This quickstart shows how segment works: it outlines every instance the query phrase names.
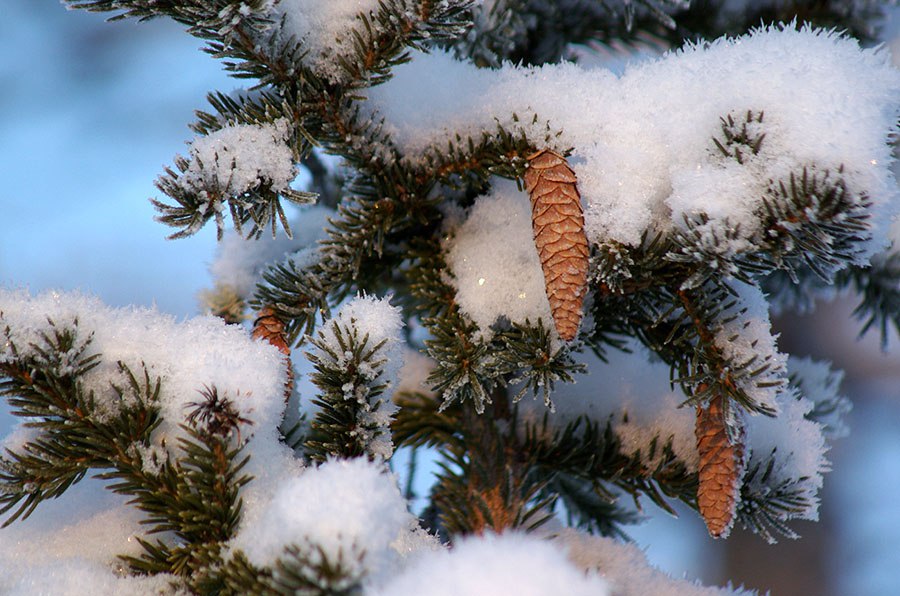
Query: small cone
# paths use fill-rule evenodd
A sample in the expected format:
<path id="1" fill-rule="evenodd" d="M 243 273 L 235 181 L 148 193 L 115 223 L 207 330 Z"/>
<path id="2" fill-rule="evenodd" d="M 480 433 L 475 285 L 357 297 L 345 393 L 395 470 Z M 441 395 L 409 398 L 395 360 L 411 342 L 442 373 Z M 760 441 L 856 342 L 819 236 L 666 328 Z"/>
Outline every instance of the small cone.
<path id="1" fill-rule="evenodd" d="M 550 305 L 555 326 L 560 337 L 567 342 L 575 338 L 582 316 L 582 306 L 586 289 L 589 258 L 588 242 L 584 230 L 584 219 L 575 174 L 563 156 L 551 150 L 544 149 L 528 157 L 529 164 L 524 176 L 525 187 L 531 198 L 534 240 L 541 261 L 545 282 L 545 289 Z"/>
<path id="2" fill-rule="evenodd" d="M 733 442 L 729 439 L 723 408 L 723 396 L 717 395 L 710 402 L 707 408 L 697 407 L 695 432 L 700 460 L 699 467 L 699 483 L 697 497 L 699 510 L 706 523 L 710 535 L 715 538 L 726 537 L 730 532 L 734 520 L 736 508 L 739 501 L 741 482 L 744 470 L 744 455 L 743 434 Z"/>
<path id="3" fill-rule="evenodd" d="M 293 391 L 294 381 L 294 373 L 290 355 L 291 351 L 284 334 L 284 323 L 278 318 L 270 307 L 263 307 L 259 312 L 258 316 L 254 322 L 252 337 L 266 341 L 278 349 L 283 354 L 287 371 L 287 380 L 285 384 L 285 402 L 289 399 Z"/>

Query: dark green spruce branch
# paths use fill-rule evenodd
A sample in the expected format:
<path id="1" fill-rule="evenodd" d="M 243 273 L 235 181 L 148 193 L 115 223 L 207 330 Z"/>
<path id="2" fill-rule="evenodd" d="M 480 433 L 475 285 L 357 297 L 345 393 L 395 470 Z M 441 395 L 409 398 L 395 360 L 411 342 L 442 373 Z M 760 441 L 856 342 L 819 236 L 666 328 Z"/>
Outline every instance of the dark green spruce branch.
<path id="1" fill-rule="evenodd" d="M 458 135 L 444 147 L 430 149 L 423 156 L 423 165 L 416 167 L 416 179 L 422 182 L 433 181 L 456 189 L 477 188 L 484 185 L 493 175 L 509 179 L 519 180 L 523 177 L 527 164 L 527 157 L 536 151 L 537 147 L 521 132 L 510 131 L 498 125 L 496 130 L 492 132 L 484 131 L 479 139 L 465 138 Z M 552 130 L 548 123 L 546 133 L 545 144 L 549 144 L 561 132 Z M 533 124 L 539 121 L 536 114 L 533 118 Z M 514 114 L 514 122 L 518 122 L 518 117 Z"/>
<path id="2" fill-rule="evenodd" d="M 214 432 L 212 427 L 194 421 L 196 426 L 182 426 L 187 436 L 178 438 L 178 456 L 168 459 L 155 471 L 147 471 L 143 462 L 120 467 L 99 477 L 117 481 L 109 487 L 116 492 L 132 496 L 137 507 L 145 513 L 151 534 L 165 533 L 175 538 L 156 539 L 138 538 L 145 552 L 137 557 L 122 557 L 134 573 L 170 573 L 180 576 L 190 585 L 211 581 L 221 560 L 224 543 L 231 539 L 240 519 L 242 506 L 238 490 L 252 479 L 241 471 L 249 459 L 240 455 L 241 448 L 222 427 Z"/>
<path id="3" fill-rule="evenodd" d="M 440 528 L 451 537 L 488 531 L 501 532 L 515 527 L 527 531 L 537 528 L 551 517 L 553 496 L 542 494 L 545 485 L 531 473 L 533 465 L 528 453 L 520 448 L 515 419 L 503 389 L 498 389 L 492 398 L 490 407 L 480 415 L 468 404 L 461 405 L 460 448 L 449 445 L 443 450 L 437 482 L 432 490 L 431 498 L 436 509 Z"/>
<path id="4" fill-rule="evenodd" d="M 359 570 L 365 553 L 353 550 L 350 554 L 341 549 L 336 557 L 331 556 L 318 546 L 309 544 L 300 545 L 293 542 L 285 547 L 282 555 L 270 566 L 258 566 L 250 562 L 242 550 L 236 550 L 216 567 L 214 573 L 199 577 L 190 585 L 193 592 L 199 594 L 220 594 L 234 596 L 249 594 L 264 596 L 361 596 L 363 577 Z"/>
<path id="5" fill-rule="evenodd" d="M 292 343 L 303 333 L 313 333 L 317 313 L 327 314 L 330 305 L 359 290 L 378 293 L 379 285 L 392 278 L 407 253 L 406 237 L 428 236 L 439 217 L 434 201 L 406 203 L 378 193 L 358 180 L 354 194 L 344 199 L 326 230 L 326 239 L 322 241 L 312 261 L 299 263 L 290 259 L 269 268 L 263 275 L 264 283 L 259 285 L 252 304 L 257 308 L 267 304 L 286 325 L 286 335 Z"/>
<path id="6" fill-rule="evenodd" d="M 725 157 L 732 158 L 743 165 L 747 159 L 758 154 L 766 135 L 763 125 L 764 112 L 755 112 L 749 109 L 744 115 L 736 118 L 733 113 L 720 118 L 721 136 L 711 138 L 717 148 Z"/>
<path id="7" fill-rule="evenodd" d="M 356 325 L 344 325 L 332 320 L 326 325 L 333 336 L 333 342 L 326 339 L 322 331 L 310 341 L 314 349 L 305 355 L 315 368 L 310 380 L 319 388 L 319 395 L 312 401 L 319 409 L 312 421 L 310 432 L 304 447 L 313 460 L 321 462 L 333 456 L 347 458 L 366 456 L 374 459 L 373 443 L 384 440 L 390 429 L 375 421 L 373 416 L 387 405 L 382 397 L 388 385 L 382 375 L 386 362 L 383 349 L 387 340 L 374 343 L 369 340 L 368 334 L 361 335 Z"/>
<path id="8" fill-rule="evenodd" d="M 447 284 L 440 272 L 448 271 L 442 255 L 439 241 L 433 238 L 428 241 L 420 241 L 416 246 L 417 251 L 413 262 L 407 271 L 414 302 L 422 307 L 425 315 L 422 319 L 423 325 L 429 330 L 431 337 L 425 341 L 426 351 L 436 364 L 427 381 L 443 402 L 443 408 L 455 403 L 472 402 L 477 412 L 482 412 L 486 404 L 491 403 L 491 393 L 497 385 L 501 372 L 490 368 L 488 343 L 476 337 L 477 327 L 462 316 L 455 301 L 455 290 Z"/>
<path id="9" fill-rule="evenodd" d="M 540 422 L 526 424 L 522 449 L 534 459 L 536 472 L 549 489 L 558 494 L 569 515 L 578 525 L 600 531 L 606 535 L 622 534 L 622 525 L 631 520 L 633 513 L 616 505 L 620 492 L 631 495 L 638 506 L 640 497 L 645 497 L 661 508 L 675 514 L 669 499 L 676 499 L 692 504 L 696 495 L 696 475 L 689 472 L 685 464 L 678 459 L 672 450 L 671 437 L 657 437 L 648 444 L 645 452 L 627 452 L 615 432 L 611 420 L 603 423 L 581 416 L 559 430 L 549 427 L 548 415 Z"/>
<path id="10" fill-rule="evenodd" d="M 457 42 L 455 47 L 459 53 L 472 59 L 479 65 L 497 67 L 504 61 L 536 65 L 574 59 L 573 46 L 590 43 L 627 44 L 646 43 L 648 30 L 655 37 L 675 28 L 674 13 L 687 4 L 678 0 L 642 0 L 630 1 L 608 0 L 587 3 L 576 0 L 545 2 L 538 0 L 501 0 L 476 8 L 473 17 L 475 28 Z M 482 10 L 489 14 L 478 14 Z"/>
<path id="11" fill-rule="evenodd" d="M 115 13 L 109 20 L 119 20 L 131 18 L 143 21 L 159 17 L 167 17 L 187 27 L 189 33 L 208 42 L 206 52 L 247 61 L 251 54 L 250 31 L 256 36 L 269 27 L 270 23 L 263 11 L 269 6 L 268 0 L 65 0 L 65 4 L 71 9 L 81 9 L 93 12 L 110 12 Z"/>
<path id="12" fill-rule="evenodd" d="M 423 393 L 399 392 L 394 398 L 395 403 L 400 407 L 392 424 L 393 442 L 398 447 L 448 447 L 455 450 L 463 450 L 464 446 L 457 432 L 460 427 L 462 410 L 458 403 L 442 408 L 439 400 Z"/>
<path id="13" fill-rule="evenodd" d="M 214 113 L 199 110 L 195 111 L 197 120 L 189 126 L 194 133 L 206 136 L 227 126 L 240 125 L 260 125 L 269 124 L 281 118 L 293 123 L 287 139 L 287 143 L 293 150 L 295 162 L 301 162 L 310 152 L 315 143 L 309 132 L 298 123 L 301 106 L 288 102 L 289 96 L 283 96 L 270 89 L 245 92 L 234 96 L 220 92 L 212 92 L 207 95 L 207 100 Z"/>
<path id="14" fill-rule="evenodd" d="M 129 465 L 135 457 L 133 446 L 149 444 L 149 436 L 159 423 L 158 405 L 159 380 L 151 381 L 146 369 L 142 379 L 137 378 L 122 364 L 119 369 L 130 380 L 126 388 L 113 387 L 113 402 L 100 405 L 93 393 L 85 390 L 81 377 L 100 363 L 100 355 L 89 352 L 91 338 L 80 339 L 76 322 L 66 328 L 50 322 L 47 330 L 41 333 L 39 342 L 23 350 L 14 343 L 7 326 L 5 333 L 13 357 L 0 364 L 0 394 L 8 400 L 14 415 L 26 418 L 25 426 L 35 429 L 37 435 L 20 447 L 8 450 L 0 459 L 0 515 L 12 511 L 5 521 L 4 526 L 29 516 L 40 503 L 51 498 L 58 498 L 73 484 L 80 480 L 92 469 L 114 468 L 120 465 Z"/>
<path id="15" fill-rule="evenodd" d="M 571 522 L 604 535 L 625 535 L 624 527 L 634 522 L 635 512 L 618 505 L 621 492 L 633 497 L 640 511 L 640 498 L 645 497 L 658 506 L 674 515 L 671 500 L 679 500 L 696 511 L 697 472 L 692 472 L 673 452 L 670 437 L 659 436 L 650 441 L 644 452 L 627 452 L 617 436 L 610 420 L 604 424 L 580 416 L 563 429 L 549 429 L 547 422 L 526 425 L 526 439 L 520 448 L 534 459 L 539 480 L 546 486 L 545 491 L 558 496 Z M 778 454 L 774 452 L 763 456 L 754 455 L 740 491 L 741 497 L 736 514 L 737 522 L 772 544 L 779 537 L 796 538 L 797 534 L 788 524 L 791 519 L 804 514 L 811 506 L 808 489 L 802 486 L 806 479 L 782 480 L 774 478 Z"/>
<path id="16" fill-rule="evenodd" d="M 839 279 L 839 285 L 848 285 L 854 288 L 860 297 L 860 301 L 853 314 L 862 322 L 860 336 L 875 328 L 880 332 L 882 349 L 886 350 L 891 328 L 900 335 L 900 252 L 892 252 L 876 257 L 868 268 L 855 267 L 843 272 Z"/>
<path id="17" fill-rule="evenodd" d="M 799 534 L 788 525 L 789 520 L 799 516 L 804 516 L 814 505 L 807 489 L 801 485 L 808 479 L 784 480 L 776 481 L 773 476 L 776 463 L 777 452 L 773 451 L 765 460 L 752 462 L 744 477 L 741 489 L 741 497 L 736 512 L 736 521 L 746 529 L 751 530 L 770 544 L 776 543 L 779 537 L 791 539 L 799 538 Z"/>
<path id="18" fill-rule="evenodd" d="M 190 405 L 182 430 L 184 434 L 170 450 L 154 448 L 150 437 L 160 423 L 159 401 L 162 388 L 160 379 L 152 379 L 146 367 L 138 376 L 122 363 L 117 364 L 123 385 L 113 384 L 102 400 L 84 388 L 83 376 L 101 363 L 101 356 L 90 351 L 91 340 L 80 338 L 77 322 L 64 328 L 50 322 L 37 343 L 25 347 L 16 345 L 9 328 L 5 329 L 9 357 L 0 366 L 0 394 L 11 403 L 13 414 L 27 418 L 25 424 L 35 430 L 35 436 L 0 458 L 0 513 L 10 513 L 4 524 L 29 516 L 43 500 L 60 497 L 69 487 L 93 470 L 114 492 L 131 497 L 130 503 L 142 511 L 149 533 L 165 536 L 159 539 L 137 538 L 145 551 L 138 557 L 122 557 L 133 573 L 165 573 L 180 576 L 189 588 L 214 580 L 224 543 L 231 539 L 241 515 L 240 488 L 251 480 L 242 470 L 249 458 L 240 454 L 242 446 L 241 427 L 248 424 L 227 396 L 220 395 L 214 387 L 202 389 L 199 400 Z"/>
<path id="19" fill-rule="evenodd" d="M 585 373 L 586 367 L 572 359 L 573 347 L 565 345 L 554 350 L 551 338 L 551 331 L 540 321 L 534 324 L 527 320 L 522 324 L 513 324 L 510 329 L 498 333 L 491 341 L 494 367 L 509 378 L 509 383 L 513 385 L 521 384 L 521 388 L 513 398 L 515 403 L 530 392 L 534 397 L 541 395 L 548 408 L 552 405 L 551 396 L 557 382 L 574 383 L 576 374 Z"/>
<path id="20" fill-rule="evenodd" d="M 617 347 L 620 333 L 633 337 L 658 356 L 672 368 L 673 383 L 678 383 L 689 398 L 688 403 L 696 405 L 717 394 L 725 395 L 735 405 L 749 411 L 771 415 L 770 408 L 754 399 L 747 391 L 747 387 L 769 388 L 783 385 L 785 380 L 774 377 L 769 355 L 754 355 L 740 361 L 730 358 L 719 343 L 739 340 L 739 336 L 719 337 L 721 330 L 745 312 L 733 290 L 725 283 L 715 283 L 709 280 L 701 288 L 685 289 L 678 287 L 654 286 L 625 295 L 610 295 L 598 298 L 593 310 L 598 316 L 595 330 L 587 340 L 588 345 L 601 356 L 607 346 Z M 616 320 L 609 321 L 609 309 L 615 308 Z M 608 335 L 613 344 L 603 342 Z"/>
<path id="21" fill-rule="evenodd" d="M 832 171 L 808 167 L 797 173 L 792 173 L 788 179 L 772 183 L 763 203 L 762 223 L 763 235 L 759 243 L 766 249 L 763 258 L 770 258 L 776 267 L 785 269 L 796 280 L 796 271 L 807 268 L 828 282 L 833 281 L 836 272 L 856 261 L 862 247 L 871 237 L 870 209 L 872 201 L 864 194 L 858 194 L 849 190 L 843 176 L 843 168 Z"/>
<path id="22" fill-rule="evenodd" d="M 757 402 L 747 392 L 745 387 L 751 384 L 761 388 L 782 386 L 786 379 L 773 380 L 767 373 L 772 365 L 768 357 L 752 356 L 744 361 L 737 361 L 727 356 L 719 345 L 719 341 L 730 341 L 735 338 L 717 338 L 718 330 L 740 316 L 745 311 L 740 306 L 738 298 L 730 295 L 726 285 L 706 289 L 703 294 L 686 290 L 679 290 L 676 294 L 683 308 L 683 315 L 693 327 L 692 331 L 680 331 L 677 339 L 673 337 L 675 346 L 693 339 L 693 351 L 688 358 L 681 358 L 677 368 L 677 379 L 687 395 L 691 396 L 689 403 L 700 404 L 717 395 L 725 396 L 729 401 L 749 411 L 771 416 L 775 414 L 769 406 Z M 687 324 L 681 324 L 682 329 L 687 328 Z"/>
<path id="23" fill-rule="evenodd" d="M 424 50 L 433 44 L 456 38 L 467 25 L 467 10 L 470 0 L 415 0 L 382 0 L 378 11 L 372 14 L 361 13 L 351 33 L 352 51 L 348 56 L 339 58 L 339 63 L 349 80 L 357 82 L 355 86 L 370 86 L 378 84 L 389 78 L 391 68 L 407 60 L 407 49 L 412 48 Z"/>

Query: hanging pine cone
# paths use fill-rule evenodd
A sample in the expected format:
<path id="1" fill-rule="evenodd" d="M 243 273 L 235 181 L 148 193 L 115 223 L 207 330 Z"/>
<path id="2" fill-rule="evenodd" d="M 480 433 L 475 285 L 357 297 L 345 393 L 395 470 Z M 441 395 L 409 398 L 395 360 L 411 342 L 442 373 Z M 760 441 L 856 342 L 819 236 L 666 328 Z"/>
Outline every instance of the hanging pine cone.
<path id="1" fill-rule="evenodd" d="M 575 338 L 582 316 L 582 306 L 586 288 L 589 252 L 576 176 L 564 157 L 551 150 L 543 149 L 528 157 L 528 168 L 524 174 L 525 187 L 531 198 L 534 240 L 541 261 L 545 282 L 545 288 L 558 334 L 565 342 Z"/>
<path id="2" fill-rule="evenodd" d="M 706 523 L 709 532 L 714 538 L 725 537 L 730 533 L 739 499 L 741 483 L 744 471 L 744 461 L 743 427 L 739 430 L 733 442 L 729 437 L 723 406 L 723 397 L 718 395 L 711 399 L 708 407 L 698 407 L 695 430 L 700 461 L 699 466 L 699 483 L 697 497 L 699 510 Z"/>
<path id="3" fill-rule="evenodd" d="M 294 381 L 294 373 L 290 355 L 291 351 L 286 339 L 284 331 L 285 325 L 276 315 L 273 309 L 264 306 L 259 312 L 258 316 L 254 322 L 252 337 L 266 341 L 275 347 L 283 354 L 287 371 L 287 380 L 285 384 L 285 402 L 289 399 L 293 391 Z"/>

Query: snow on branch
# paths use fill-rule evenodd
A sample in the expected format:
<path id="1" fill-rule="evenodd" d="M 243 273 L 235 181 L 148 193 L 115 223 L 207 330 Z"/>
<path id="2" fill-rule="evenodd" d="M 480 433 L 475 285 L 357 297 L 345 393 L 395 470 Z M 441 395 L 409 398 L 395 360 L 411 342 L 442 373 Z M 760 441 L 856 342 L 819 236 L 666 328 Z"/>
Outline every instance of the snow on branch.
<path id="1" fill-rule="evenodd" d="M 310 558 L 313 565 L 328 561 L 335 565 L 339 560 L 349 575 L 366 578 L 366 582 L 381 581 L 415 548 L 438 548 L 438 542 L 434 538 L 419 530 L 417 520 L 407 509 L 407 503 L 400 493 L 396 480 L 383 465 L 357 459 L 330 460 L 295 477 L 285 479 L 258 511 L 252 511 L 232 545 L 233 549 L 242 549 L 251 562 L 261 566 L 272 565 L 284 554 L 287 546 L 295 545 Z"/>
<path id="2" fill-rule="evenodd" d="M 49 292 L 35 296 L 19 291 L 0 290 L 0 327 L 9 328 L 6 352 L 0 351 L 0 361 L 11 359 L 10 346 L 15 346 L 19 358 L 40 349 L 42 336 L 52 329 L 48 320 L 60 328 L 73 327 L 80 338 L 91 338 L 86 354 L 100 360 L 80 376 L 85 392 L 92 395 L 93 407 L 101 415 L 113 417 L 124 404 L 116 388 L 129 387 L 128 369 L 137 377 L 145 368 L 150 379 L 160 378 L 158 404 L 162 420 L 152 434 L 152 448 L 164 451 L 187 436 L 181 425 L 212 388 L 236 408 L 235 414 L 248 422 L 242 438 L 248 440 L 247 453 L 261 455 L 253 460 L 276 460 L 290 456 L 287 449 L 279 446 L 277 428 L 283 409 L 283 391 L 286 373 L 282 353 L 266 343 L 255 341 L 240 327 L 227 325 L 216 317 L 200 317 L 179 323 L 173 317 L 146 308 L 115 309 L 105 306 L 95 298 L 75 293 L 66 294 Z M 267 476 L 263 461 L 255 461 L 252 465 L 254 475 Z"/>
<path id="3" fill-rule="evenodd" d="M 176 156 L 175 162 L 178 172 L 168 169 L 157 181 L 157 187 L 178 204 L 170 205 L 157 200 L 151 201 L 160 213 L 158 220 L 168 225 L 181 228 L 171 238 L 178 238 L 195 234 L 210 218 L 215 220 L 219 237 L 223 234 L 225 208 L 229 208 L 235 228 L 240 233 L 244 224 L 252 222 L 251 236 L 259 237 L 266 227 L 271 227 L 273 236 L 278 222 L 290 236 L 290 228 L 280 202 L 281 197 L 297 203 L 310 202 L 314 195 L 293 190 L 290 185 L 297 174 L 293 150 L 287 141 L 291 133 L 287 119 L 279 119 L 270 124 L 234 124 L 195 138 L 190 144 L 190 158 Z"/>
<path id="4" fill-rule="evenodd" d="M 544 280 L 539 259 L 533 243 L 529 197 L 509 182 L 496 181 L 490 194 L 479 198 L 467 214 L 465 221 L 456 225 L 450 224 L 450 233 L 445 241 L 446 258 L 448 269 L 447 281 L 455 287 L 460 308 L 478 327 L 480 336 L 489 339 L 493 334 L 491 326 L 502 317 L 512 323 L 536 322 L 541 321 L 548 327 L 554 327 L 549 304 L 544 288 Z"/>
<path id="5" fill-rule="evenodd" d="M 586 232 L 591 243 L 637 246 L 647 231 L 678 229 L 685 220 L 703 216 L 723 230 L 738 227 L 742 234 L 730 240 L 735 251 L 747 251 L 759 232 L 766 200 L 784 201 L 773 192 L 809 167 L 840 174 L 840 184 L 850 196 L 864 196 L 867 231 L 850 260 L 862 264 L 886 245 L 888 215 L 895 207 L 898 192 L 889 168 L 892 158 L 885 136 L 895 127 L 900 78 L 885 51 L 860 49 L 857 42 L 831 31 L 783 26 L 763 28 L 741 37 L 688 46 L 655 60 L 630 66 L 620 78 L 605 70 L 591 70 L 564 63 L 529 69 L 506 64 L 496 70 L 479 69 L 443 53 L 415 54 L 410 62 L 394 68 L 391 81 L 368 90 L 368 109 L 375 118 L 384 117 L 384 128 L 413 164 L 452 146 L 493 133 L 498 125 L 514 134 L 524 134 L 533 144 L 571 152 L 570 162 L 576 174 L 585 208 Z M 765 140 L 738 153 L 723 156 L 722 121 L 749 111 L 766 117 L 751 123 L 752 133 Z"/>
<path id="6" fill-rule="evenodd" d="M 606 580 L 598 573 L 586 574 L 568 559 L 564 551 L 547 541 L 523 534 L 509 532 L 501 535 L 490 534 L 470 537 L 459 541 L 452 550 L 441 550 L 423 555 L 395 578 L 379 589 L 374 590 L 373 596 L 400 596 L 411 594 L 426 596 L 448 596 L 456 594 L 525 594 L 534 595 L 560 592 L 573 596 L 605 596 L 610 594 Z"/>
<path id="7" fill-rule="evenodd" d="M 326 0 L 279 0 L 275 5 L 270 17 L 279 26 L 273 27 L 272 38 L 284 51 L 293 52 L 297 46 L 302 50 L 301 62 L 315 74 L 332 83 L 353 83 L 360 79 L 381 80 L 387 73 L 388 67 L 398 62 L 408 46 L 421 47 L 422 42 L 449 37 L 461 31 L 461 17 L 470 0 Z"/>

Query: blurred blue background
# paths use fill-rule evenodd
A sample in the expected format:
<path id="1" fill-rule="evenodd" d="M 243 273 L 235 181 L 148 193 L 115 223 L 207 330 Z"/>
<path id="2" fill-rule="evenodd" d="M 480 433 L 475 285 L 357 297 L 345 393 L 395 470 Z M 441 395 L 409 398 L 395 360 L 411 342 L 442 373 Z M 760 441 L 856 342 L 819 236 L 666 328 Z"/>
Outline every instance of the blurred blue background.
<path id="1" fill-rule="evenodd" d="M 170 230 L 152 221 L 154 211 L 147 199 L 157 194 L 152 182 L 178 151 L 184 153 L 194 109 L 204 107 L 206 92 L 217 88 L 229 90 L 235 86 L 212 59 L 198 51 L 200 44 L 170 21 L 104 23 L 104 15 L 68 10 L 53 0 L 4 0 L 0 5 L 0 200 L 0 280 L 5 286 L 26 284 L 35 291 L 49 287 L 92 291 L 112 305 L 157 304 L 161 310 L 183 315 L 195 313 L 195 290 L 208 283 L 206 267 L 214 248 L 214 236 L 207 231 L 180 243 L 164 241 Z"/>
<path id="2" fill-rule="evenodd" d="M 207 269 L 216 248 L 212 228 L 186 240 L 166 241 L 169 229 L 155 222 L 148 198 L 157 194 L 152 182 L 192 136 L 187 127 L 195 109 L 205 109 L 205 93 L 215 89 L 229 91 L 237 86 L 180 26 L 167 21 L 105 23 L 103 15 L 68 11 L 53 0 L 3 0 L 0 4 L 0 284 L 38 292 L 45 289 L 80 290 L 96 294 L 110 305 L 152 305 L 182 318 L 197 313 L 196 291 L 211 284 Z M 838 442 L 832 454 L 835 471 L 826 478 L 822 523 L 798 526 L 805 539 L 769 547 L 739 532 L 726 542 L 712 542 L 693 513 L 676 520 L 658 514 L 632 534 L 653 561 L 675 576 L 686 574 L 709 583 L 723 583 L 730 579 L 779 594 L 896 595 L 900 552 L 900 358 L 880 354 L 875 337 L 855 342 L 856 325 L 850 322 L 851 300 L 820 307 L 813 316 L 781 318 L 783 350 L 829 359 L 848 371 L 845 387 L 857 405 L 850 419 L 851 436 Z M 9 427 L 9 417 L 0 409 L 0 435 Z M 896 336 L 890 347 L 900 353 Z"/>

